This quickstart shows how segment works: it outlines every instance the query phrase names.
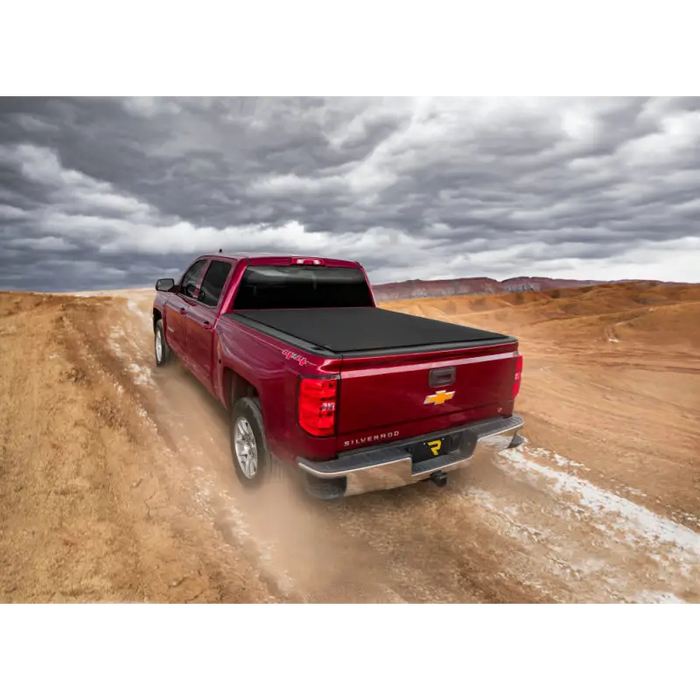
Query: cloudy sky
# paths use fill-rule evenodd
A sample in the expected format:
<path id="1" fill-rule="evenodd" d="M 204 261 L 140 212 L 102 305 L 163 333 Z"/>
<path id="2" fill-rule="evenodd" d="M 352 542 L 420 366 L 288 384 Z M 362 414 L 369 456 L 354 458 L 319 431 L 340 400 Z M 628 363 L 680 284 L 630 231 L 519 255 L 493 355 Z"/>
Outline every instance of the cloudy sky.
<path id="1" fill-rule="evenodd" d="M 89 99 L 0 98 L 0 288 L 57 291 L 151 285 L 157 277 L 177 274 L 196 254 L 217 250 L 274 251 L 346 257 L 363 262 L 373 282 L 476 276 L 506 277 L 529 275 L 595 279 L 643 278 L 700 282 L 700 98 L 302 99 L 159 99 L 145 98 Z"/>

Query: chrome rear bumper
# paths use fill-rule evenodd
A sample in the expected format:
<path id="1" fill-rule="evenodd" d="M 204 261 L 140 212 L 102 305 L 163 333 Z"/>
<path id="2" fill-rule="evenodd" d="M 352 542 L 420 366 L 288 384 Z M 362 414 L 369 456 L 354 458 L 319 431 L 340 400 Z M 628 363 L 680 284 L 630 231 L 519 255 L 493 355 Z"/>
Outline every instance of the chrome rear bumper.
<path id="1" fill-rule="evenodd" d="M 307 475 L 307 489 L 311 495 L 323 499 L 332 499 L 380 490 L 392 489 L 427 479 L 437 472 L 446 473 L 465 467 L 474 458 L 486 453 L 497 453 L 520 444 L 522 440 L 517 434 L 524 424 L 523 419 L 515 415 L 507 418 L 497 418 L 470 424 L 459 428 L 399 441 L 385 447 L 371 448 L 344 454 L 336 459 L 323 462 L 316 462 L 302 458 L 297 458 L 297 464 Z M 449 436 L 456 441 L 457 448 L 446 454 L 414 463 L 410 448 L 420 443 Z"/>

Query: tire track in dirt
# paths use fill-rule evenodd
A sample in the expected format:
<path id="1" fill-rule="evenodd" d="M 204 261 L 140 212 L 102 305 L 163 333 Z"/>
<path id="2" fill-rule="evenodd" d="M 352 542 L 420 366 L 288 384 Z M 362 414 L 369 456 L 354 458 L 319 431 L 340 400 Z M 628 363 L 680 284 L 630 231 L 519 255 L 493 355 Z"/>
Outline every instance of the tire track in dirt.
<path id="1" fill-rule="evenodd" d="M 0 602 L 89 601 L 262 602 L 279 600 L 239 551 L 222 539 L 202 512 L 192 504 L 189 474 L 157 436 L 140 401 L 142 389 L 106 349 L 102 318 L 121 318 L 121 307 L 110 300 L 79 299 L 59 296 L 17 295 L 18 304 L 0 294 L 0 432 L 3 436 L 0 466 Z"/>
<path id="2" fill-rule="evenodd" d="M 243 514 L 226 494 L 214 488 L 206 468 L 199 465 L 202 450 L 193 447 L 188 435 L 193 431 L 192 421 L 178 422 L 177 418 L 184 416 L 166 407 L 162 400 L 169 398 L 160 393 L 154 375 L 164 380 L 169 372 L 153 366 L 151 348 L 145 340 L 152 335 L 151 318 L 130 299 L 126 300 L 126 313 L 123 299 L 119 299 L 119 311 L 110 318 L 118 321 L 109 326 L 109 355 L 122 368 L 121 375 L 128 378 L 140 397 L 143 406 L 142 417 L 152 424 L 159 437 L 172 453 L 182 460 L 188 470 L 190 495 L 205 514 L 210 518 L 211 524 L 225 542 L 241 554 L 256 572 L 256 576 L 280 602 L 298 602 L 302 600 L 284 573 L 271 569 L 270 560 L 265 543 L 251 536 Z"/>

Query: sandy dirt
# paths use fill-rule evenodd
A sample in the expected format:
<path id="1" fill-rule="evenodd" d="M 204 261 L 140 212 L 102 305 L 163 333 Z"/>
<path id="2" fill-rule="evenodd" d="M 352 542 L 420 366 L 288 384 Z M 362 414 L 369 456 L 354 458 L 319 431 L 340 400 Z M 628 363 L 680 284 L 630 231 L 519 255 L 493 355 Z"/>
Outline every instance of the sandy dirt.
<path id="1" fill-rule="evenodd" d="M 90 295 L 0 294 L 0 601 L 331 602 L 700 602 L 700 286 L 627 284 L 493 297 L 458 297 L 386 302 L 384 307 L 511 333 L 519 337 L 526 367 L 517 411 L 525 417 L 527 444 L 517 452 L 472 465 L 442 489 L 426 484 L 329 503 L 306 501 L 289 485 L 277 484 L 257 496 L 241 493 L 231 467 L 225 412 L 179 363 L 157 370 L 152 357 L 151 290 L 128 290 Z"/>

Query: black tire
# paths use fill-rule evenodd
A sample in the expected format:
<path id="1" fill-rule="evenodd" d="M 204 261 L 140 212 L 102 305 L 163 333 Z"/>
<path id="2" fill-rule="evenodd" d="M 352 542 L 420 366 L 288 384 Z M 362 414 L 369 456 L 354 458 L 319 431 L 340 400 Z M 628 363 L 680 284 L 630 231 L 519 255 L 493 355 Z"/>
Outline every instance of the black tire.
<path id="1" fill-rule="evenodd" d="M 237 400 L 230 413 L 230 438 L 232 458 L 237 478 L 246 490 L 253 490 L 262 486 L 269 478 L 271 471 L 271 457 L 266 439 L 262 412 L 258 398 L 243 397 Z M 239 424 L 243 434 L 247 434 L 250 427 L 255 448 L 255 471 L 251 474 L 250 463 L 241 463 L 236 447 L 237 431 Z M 250 446 L 250 434 L 247 440 L 239 435 L 242 450 Z"/>
<path id="2" fill-rule="evenodd" d="M 172 358 L 172 351 L 165 338 L 163 323 L 162 318 L 156 321 L 154 332 L 154 350 L 156 365 L 160 367 L 169 364 Z M 159 350 L 159 343 L 161 344 L 160 351 Z"/>

